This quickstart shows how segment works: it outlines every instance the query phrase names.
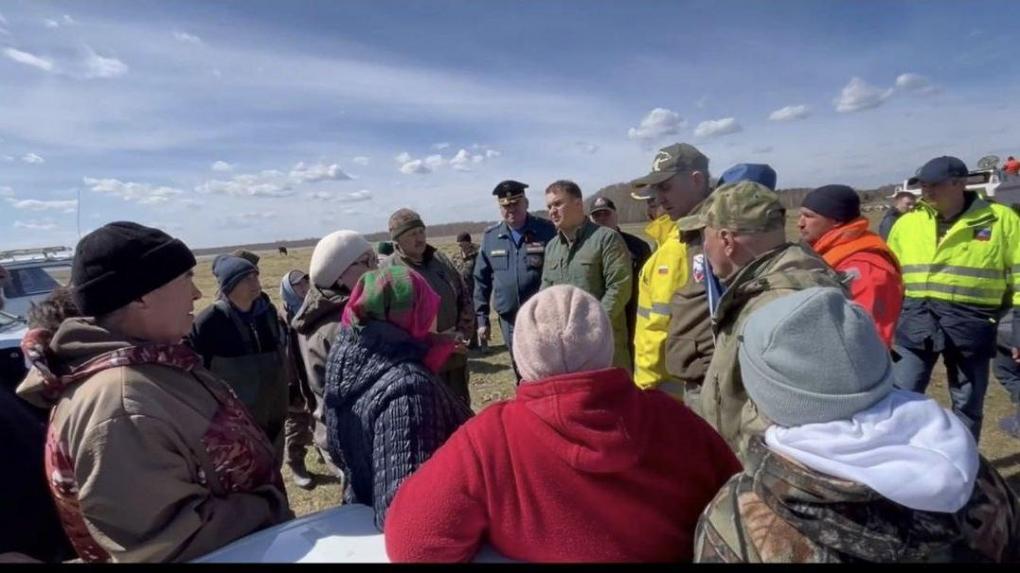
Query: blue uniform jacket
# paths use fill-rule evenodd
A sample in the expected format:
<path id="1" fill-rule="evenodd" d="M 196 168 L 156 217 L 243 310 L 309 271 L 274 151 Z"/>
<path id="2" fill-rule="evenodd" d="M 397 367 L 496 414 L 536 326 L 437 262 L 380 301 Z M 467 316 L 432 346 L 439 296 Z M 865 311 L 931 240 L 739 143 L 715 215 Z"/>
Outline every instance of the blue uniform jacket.
<path id="1" fill-rule="evenodd" d="M 475 285 L 474 294 L 475 308 L 479 326 L 489 326 L 490 308 L 502 317 L 512 320 L 520 306 L 540 288 L 546 244 L 556 235 L 555 226 L 549 221 L 529 214 L 521 232 L 523 236 L 520 248 L 514 243 L 509 227 L 505 222 L 487 228 L 484 232 L 474 270 Z"/>

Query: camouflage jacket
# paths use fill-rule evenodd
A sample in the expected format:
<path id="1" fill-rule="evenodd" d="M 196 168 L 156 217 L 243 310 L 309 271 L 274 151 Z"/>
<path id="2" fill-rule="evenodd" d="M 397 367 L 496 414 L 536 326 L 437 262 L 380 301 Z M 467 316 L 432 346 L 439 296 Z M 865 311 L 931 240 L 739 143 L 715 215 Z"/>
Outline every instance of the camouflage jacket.
<path id="1" fill-rule="evenodd" d="M 1020 560 L 1020 511 L 1016 495 L 983 457 L 971 501 L 955 514 L 918 511 L 891 502 L 864 485 L 827 476 L 797 464 L 769 450 L 760 435 L 750 440 L 745 471 L 731 478 L 701 516 L 696 531 L 694 556 L 696 562 L 756 563 L 909 562 L 1013 562 Z"/>
<path id="2" fill-rule="evenodd" d="M 479 251 L 479 247 L 472 243 L 469 248 L 467 255 L 460 251 L 456 252 L 452 258 L 452 261 L 464 281 L 467 288 L 467 292 L 473 297 L 474 289 L 474 269 Z"/>
<path id="3" fill-rule="evenodd" d="M 738 358 L 738 337 L 745 321 L 754 311 L 771 301 L 796 291 L 819 286 L 843 288 L 840 275 L 804 245 L 788 243 L 760 256 L 737 272 L 727 286 L 712 321 L 712 326 L 715 337 L 715 348 L 703 382 L 701 414 L 722 436 L 739 457 L 743 457 L 743 450 L 748 436 L 764 431 L 768 423 L 759 416 L 755 407 L 748 399 L 740 373 Z"/>

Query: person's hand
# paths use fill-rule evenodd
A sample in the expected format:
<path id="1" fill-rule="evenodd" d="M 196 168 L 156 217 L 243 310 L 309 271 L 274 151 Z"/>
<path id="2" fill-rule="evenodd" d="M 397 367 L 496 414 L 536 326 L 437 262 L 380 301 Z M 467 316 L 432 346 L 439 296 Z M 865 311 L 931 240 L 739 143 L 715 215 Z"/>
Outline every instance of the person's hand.
<path id="1" fill-rule="evenodd" d="M 490 341 L 490 330 L 488 326 L 480 326 L 477 330 L 477 334 L 479 342 L 483 341 L 488 342 Z"/>
<path id="2" fill-rule="evenodd" d="M 1012 360 L 1013 358 L 1014 362 L 1020 364 L 1020 348 L 1015 347 L 1011 349 Z"/>

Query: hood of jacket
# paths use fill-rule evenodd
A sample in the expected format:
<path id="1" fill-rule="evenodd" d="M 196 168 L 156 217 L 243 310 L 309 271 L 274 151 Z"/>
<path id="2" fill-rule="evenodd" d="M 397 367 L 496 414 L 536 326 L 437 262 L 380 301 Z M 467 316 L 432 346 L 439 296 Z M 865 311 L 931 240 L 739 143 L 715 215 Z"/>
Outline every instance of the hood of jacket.
<path id="1" fill-rule="evenodd" d="M 39 329 L 30 331 L 22 345 L 28 349 L 35 344 L 41 352 L 27 352 L 34 365 L 17 390 L 18 395 L 38 407 L 50 407 L 62 393 L 86 379 L 67 375 L 73 370 L 81 367 L 94 358 L 113 351 L 136 347 L 153 347 L 144 341 L 125 337 L 98 325 L 93 318 L 72 318 L 64 321 L 56 332 L 52 334 Z M 194 354 L 186 347 L 181 345 L 174 347 L 159 347 L 182 349 L 183 354 Z M 43 371 L 48 371 L 55 376 L 45 376 Z"/>
<path id="2" fill-rule="evenodd" d="M 808 247 L 800 243 L 788 243 L 762 254 L 737 272 L 729 282 L 714 315 L 714 322 L 719 324 L 725 321 L 729 312 L 743 308 L 746 301 L 766 291 L 782 289 L 790 289 L 801 290 L 805 288 L 824 286 L 847 289 L 844 279 L 820 257 Z"/>
<path id="3" fill-rule="evenodd" d="M 522 404 L 531 417 L 524 425 L 533 433 L 535 446 L 549 448 L 574 469 L 591 473 L 620 472 L 637 464 L 649 445 L 649 426 L 642 415 L 644 401 L 650 397 L 636 387 L 625 370 L 617 367 L 602 370 L 574 373 L 548 378 L 540 381 L 523 383 L 517 390 L 516 401 Z"/>
<path id="4" fill-rule="evenodd" d="M 309 335 L 316 331 L 324 320 L 340 321 L 342 312 L 349 298 L 349 293 L 343 286 L 338 290 L 321 289 L 313 287 L 309 291 L 304 301 L 291 322 L 291 326 L 300 334 Z"/>
<path id="5" fill-rule="evenodd" d="M 676 222 L 670 219 L 668 215 L 664 215 L 648 223 L 644 230 L 645 234 L 651 238 L 656 242 L 657 247 L 660 246 L 671 237 L 679 238 L 679 233 Z"/>

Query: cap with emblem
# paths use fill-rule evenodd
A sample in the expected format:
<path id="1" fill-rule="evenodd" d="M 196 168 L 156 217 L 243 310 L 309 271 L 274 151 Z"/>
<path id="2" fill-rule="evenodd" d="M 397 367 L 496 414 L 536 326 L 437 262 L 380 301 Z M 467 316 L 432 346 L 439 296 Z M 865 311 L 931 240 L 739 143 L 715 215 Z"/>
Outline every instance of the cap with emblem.
<path id="1" fill-rule="evenodd" d="M 692 145 L 684 143 L 678 143 L 663 148 L 658 151 L 652 162 L 652 168 L 649 174 L 630 183 L 633 188 L 639 189 L 665 182 L 678 173 L 690 171 L 707 171 L 709 162 L 708 158 Z"/>
<path id="2" fill-rule="evenodd" d="M 782 227 L 785 223 L 785 209 L 780 202 L 778 194 L 759 183 L 750 181 L 742 181 L 722 186 L 716 190 L 690 215 L 678 220 L 678 228 L 682 231 L 696 231 L 708 226 L 719 229 L 723 228 L 738 232 L 752 233 L 768 231 Z"/>
<path id="3" fill-rule="evenodd" d="M 600 196 L 595 199 L 590 210 L 590 214 L 594 214 L 601 211 L 617 211 L 613 201 L 605 197 Z"/>
<path id="4" fill-rule="evenodd" d="M 928 184 L 937 184 L 949 179 L 958 178 L 965 178 L 969 175 L 969 170 L 964 162 L 956 157 L 946 156 L 942 156 L 930 160 L 917 170 L 916 174 L 908 180 L 908 185 L 916 185 L 917 183 Z"/>
<path id="5" fill-rule="evenodd" d="M 493 190 L 493 195 L 497 197 L 498 201 L 501 206 L 508 206 L 514 204 L 524 197 L 525 190 L 529 185 L 513 180 L 506 180 L 499 183 Z"/>

